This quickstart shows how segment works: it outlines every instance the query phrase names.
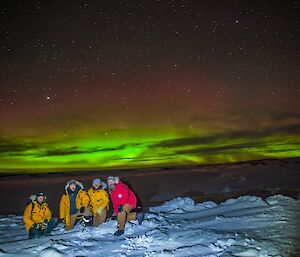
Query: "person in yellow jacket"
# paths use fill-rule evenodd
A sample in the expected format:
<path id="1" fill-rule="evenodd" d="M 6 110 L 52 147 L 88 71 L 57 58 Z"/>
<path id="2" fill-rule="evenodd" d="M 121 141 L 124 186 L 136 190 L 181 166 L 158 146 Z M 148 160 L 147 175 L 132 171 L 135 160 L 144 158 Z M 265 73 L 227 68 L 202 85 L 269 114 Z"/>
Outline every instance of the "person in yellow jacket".
<path id="1" fill-rule="evenodd" d="M 65 225 L 65 230 L 71 230 L 74 226 L 78 218 L 83 217 L 83 220 L 86 221 L 92 216 L 90 209 L 88 208 L 89 202 L 89 197 L 83 189 L 83 184 L 75 180 L 69 180 L 65 187 L 65 192 L 62 196 L 60 202 L 60 219 L 64 221 Z"/>
<path id="2" fill-rule="evenodd" d="M 88 194 L 90 198 L 90 205 L 92 210 L 93 216 L 93 225 L 96 226 L 101 224 L 105 222 L 108 208 L 109 200 L 108 194 L 105 190 L 106 186 L 107 187 L 105 183 L 100 181 L 100 179 L 97 178 L 93 180 L 92 187 L 88 190 Z"/>
<path id="3" fill-rule="evenodd" d="M 29 231 L 29 238 L 36 238 L 45 235 L 50 235 L 50 233 L 57 224 L 57 218 L 52 218 L 52 214 L 46 202 L 46 195 L 42 192 L 38 192 L 37 194 L 30 197 L 30 201 L 26 207 L 24 211 L 23 218 L 25 224 L 25 228 L 28 233 Z"/>

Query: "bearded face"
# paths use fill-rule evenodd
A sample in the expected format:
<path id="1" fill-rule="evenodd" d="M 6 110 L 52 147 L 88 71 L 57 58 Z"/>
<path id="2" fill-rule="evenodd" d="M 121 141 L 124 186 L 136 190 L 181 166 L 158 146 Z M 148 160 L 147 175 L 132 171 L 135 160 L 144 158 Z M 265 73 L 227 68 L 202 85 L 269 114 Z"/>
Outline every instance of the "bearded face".
<path id="1" fill-rule="evenodd" d="M 96 191 L 97 190 L 100 188 L 100 184 L 94 184 L 93 187 Z"/>
<path id="2" fill-rule="evenodd" d="M 113 190 L 114 189 L 116 185 L 114 181 L 112 180 L 108 180 L 108 186 L 109 190 Z"/>
<path id="3" fill-rule="evenodd" d="M 72 192 L 74 192 L 76 189 L 76 184 L 71 184 L 69 187 Z"/>

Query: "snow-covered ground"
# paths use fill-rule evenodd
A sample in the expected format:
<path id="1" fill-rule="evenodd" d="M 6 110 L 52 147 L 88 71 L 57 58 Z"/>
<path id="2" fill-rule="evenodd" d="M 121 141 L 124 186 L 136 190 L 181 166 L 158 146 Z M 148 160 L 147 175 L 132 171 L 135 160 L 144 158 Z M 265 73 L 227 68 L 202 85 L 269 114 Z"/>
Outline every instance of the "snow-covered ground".
<path id="1" fill-rule="evenodd" d="M 258 197 L 252 196 L 242 196 L 237 199 L 230 199 L 218 205 L 213 202 L 207 202 L 196 204 L 189 198 L 177 198 L 167 202 L 160 206 L 150 208 L 145 217 L 145 220 L 141 226 L 134 222 L 127 225 L 125 235 L 118 237 L 113 236 L 116 226 L 116 221 L 110 220 L 97 228 L 91 227 L 83 228 L 80 224 L 72 231 L 65 233 L 61 225 L 56 228 L 52 236 L 31 240 L 27 239 L 23 225 L 22 216 L 0 216 L 0 256 L 47 256 L 51 257 L 62 256 L 169 256 L 291 256 L 300 256 L 300 252 L 296 253 L 296 246 L 299 235 L 300 201 L 280 195 L 270 196 L 265 201 Z"/>

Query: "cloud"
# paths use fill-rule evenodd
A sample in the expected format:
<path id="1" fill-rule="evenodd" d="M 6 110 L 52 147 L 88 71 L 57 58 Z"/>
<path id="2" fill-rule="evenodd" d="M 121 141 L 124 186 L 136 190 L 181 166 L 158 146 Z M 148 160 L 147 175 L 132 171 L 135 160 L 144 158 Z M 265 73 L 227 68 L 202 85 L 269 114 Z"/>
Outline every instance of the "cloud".
<path id="1" fill-rule="evenodd" d="M 75 145 L 67 147 L 57 147 L 57 144 L 61 144 L 62 142 L 53 141 L 49 142 L 37 142 L 28 138 L 16 138 L 0 137 L 0 157 L 13 157 L 31 156 L 36 158 L 43 157 L 66 156 L 85 154 L 99 153 L 104 152 L 111 152 L 123 150 L 134 147 L 141 147 L 145 143 L 138 143 L 132 142 L 124 144 L 117 145 L 113 147 L 101 147 L 99 144 L 99 147 L 91 147 L 83 148 L 85 147 Z M 72 144 L 69 141 L 68 144 Z"/>
<path id="2" fill-rule="evenodd" d="M 37 143 L 24 141 L 24 140 L 8 138 L 6 137 L 0 137 L 0 156 L 11 156 L 11 155 L 15 156 L 19 156 L 26 155 L 26 152 L 32 150 L 36 149 L 40 146 Z"/>
<path id="3" fill-rule="evenodd" d="M 157 148 L 158 147 L 163 148 L 191 146 L 200 145 L 206 145 L 215 143 L 220 140 L 226 140 L 245 139 L 258 140 L 262 139 L 266 137 L 277 135 L 300 135 L 300 126 L 296 124 L 297 125 L 292 125 L 275 127 L 271 127 L 263 129 L 251 130 L 241 130 L 219 133 L 213 135 L 203 136 L 197 136 L 182 138 L 161 141 L 161 142 L 154 144 L 149 147 L 153 148 Z"/>
<path id="4" fill-rule="evenodd" d="M 79 147 L 75 146 L 62 149 L 60 147 L 59 149 L 55 148 L 45 149 L 47 150 L 41 151 L 43 152 L 36 157 L 45 157 L 60 156 L 64 156 L 80 154 L 87 154 L 96 153 L 107 152 L 118 151 L 126 149 L 130 147 L 138 147 L 142 145 L 143 144 L 137 143 L 127 143 L 129 144 L 124 144 L 114 147 L 104 147 L 106 148 L 98 147 L 94 147 L 83 149 Z"/>
<path id="5" fill-rule="evenodd" d="M 231 150 L 240 150 L 247 149 L 255 147 L 262 147 L 266 146 L 266 143 L 265 143 L 258 142 L 254 143 L 237 144 L 222 146 L 216 147 L 196 148 L 184 150 L 178 150 L 173 153 L 177 155 L 188 154 L 199 154 L 214 153 L 225 152 Z"/>

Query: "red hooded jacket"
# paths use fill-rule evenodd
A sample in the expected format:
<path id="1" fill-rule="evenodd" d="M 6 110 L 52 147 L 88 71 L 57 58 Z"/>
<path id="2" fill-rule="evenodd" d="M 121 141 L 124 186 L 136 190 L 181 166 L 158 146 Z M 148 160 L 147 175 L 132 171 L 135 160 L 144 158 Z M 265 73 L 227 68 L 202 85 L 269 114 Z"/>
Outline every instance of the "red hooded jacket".
<path id="1" fill-rule="evenodd" d="M 137 204 L 137 199 L 135 195 L 129 188 L 129 187 L 122 182 L 120 181 L 115 187 L 114 189 L 110 191 L 110 194 L 114 210 L 114 211 L 117 216 L 118 212 L 118 206 L 128 204 L 134 207 L 132 208 L 135 209 Z"/>

